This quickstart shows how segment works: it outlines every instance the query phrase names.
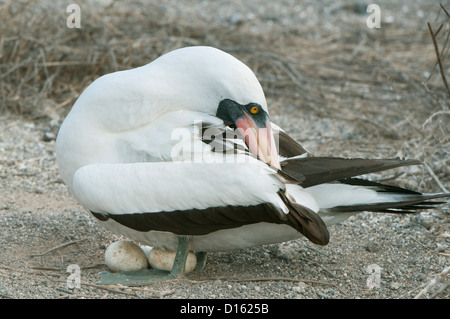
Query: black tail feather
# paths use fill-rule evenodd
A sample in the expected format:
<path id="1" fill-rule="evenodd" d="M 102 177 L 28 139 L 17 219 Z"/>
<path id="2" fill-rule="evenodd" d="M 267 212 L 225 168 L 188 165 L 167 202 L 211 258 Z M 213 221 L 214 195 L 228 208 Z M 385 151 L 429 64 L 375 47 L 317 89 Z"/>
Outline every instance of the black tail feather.
<path id="1" fill-rule="evenodd" d="M 446 201 L 428 201 L 430 200 L 440 198 L 450 197 L 450 193 L 445 193 L 443 194 L 427 194 L 409 195 L 410 199 L 394 202 L 385 202 L 365 204 L 343 206 L 339 206 L 327 209 L 328 212 L 353 212 L 368 211 L 377 212 L 400 213 L 416 213 L 422 210 L 436 208 L 436 206 L 442 204 L 446 203 Z"/>

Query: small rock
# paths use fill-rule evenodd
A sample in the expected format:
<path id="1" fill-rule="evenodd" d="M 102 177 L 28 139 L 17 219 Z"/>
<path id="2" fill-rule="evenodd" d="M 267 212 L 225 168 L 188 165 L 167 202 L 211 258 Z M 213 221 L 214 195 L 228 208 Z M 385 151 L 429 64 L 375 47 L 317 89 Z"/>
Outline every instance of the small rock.
<path id="1" fill-rule="evenodd" d="M 399 284 L 401 283 L 396 282 L 392 282 L 390 286 L 390 289 L 395 290 L 399 289 L 401 285 Z"/>
<path id="2" fill-rule="evenodd" d="M 275 256 L 280 259 L 288 263 L 292 262 L 293 260 L 294 254 L 294 250 L 291 245 L 283 246 L 285 245 L 279 245 L 275 251 L 274 252 Z"/>
<path id="3" fill-rule="evenodd" d="M 431 218 L 426 218 L 420 215 L 416 215 L 418 216 L 414 216 L 414 217 L 412 220 L 413 223 L 421 226 L 427 230 L 429 230 L 432 228 L 433 224 L 433 219 Z"/>
<path id="4" fill-rule="evenodd" d="M 55 140 L 56 140 L 56 134 L 50 131 L 44 131 L 43 137 L 43 141 L 45 142 L 49 142 Z"/>
<path id="5" fill-rule="evenodd" d="M 326 294 L 320 292 L 316 292 L 316 294 L 320 297 L 324 299 L 332 299 L 332 297 Z"/>
<path id="6" fill-rule="evenodd" d="M 16 165 L 16 161 L 13 159 L 7 159 L 5 162 L 6 165 L 9 166 L 14 166 Z"/>
<path id="7" fill-rule="evenodd" d="M 366 247 L 364 247 L 366 251 L 374 253 L 379 251 L 380 249 L 380 245 L 376 242 L 369 242 L 369 243 L 364 246 Z"/>
<path id="8" fill-rule="evenodd" d="M 238 13 L 234 13 L 229 19 L 229 23 L 232 25 L 239 25 L 243 23 L 243 19 L 241 15 Z"/>
<path id="9" fill-rule="evenodd" d="M 305 283 L 301 282 L 296 285 L 297 286 L 292 287 L 292 290 L 296 292 L 297 293 L 302 293 L 306 290 L 307 286 Z"/>
<path id="10" fill-rule="evenodd" d="M 436 244 L 437 248 L 437 251 L 440 252 L 446 252 L 448 248 L 448 245 L 444 243 L 438 243 Z"/>

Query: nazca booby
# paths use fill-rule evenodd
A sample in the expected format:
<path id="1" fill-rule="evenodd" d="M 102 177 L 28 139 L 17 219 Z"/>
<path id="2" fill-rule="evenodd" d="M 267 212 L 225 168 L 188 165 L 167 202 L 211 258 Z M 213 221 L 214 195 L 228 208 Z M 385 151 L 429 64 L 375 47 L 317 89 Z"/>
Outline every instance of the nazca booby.
<path id="1" fill-rule="evenodd" d="M 314 243 L 324 245 L 329 241 L 328 225 L 337 223 L 360 211 L 409 212 L 433 207 L 442 202 L 430 201 L 450 194 L 425 194 L 358 178 L 358 175 L 419 163 L 415 160 L 385 159 L 349 159 L 330 157 L 314 157 L 276 125 L 270 122 L 269 112 L 262 87 L 251 69 L 231 55 L 215 48 L 198 46 L 177 49 L 142 67 L 108 74 L 97 79 L 81 94 L 61 126 L 56 143 L 56 155 L 61 176 L 80 204 L 111 230 L 146 245 L 177 251 L 177 261 L 183 260 L 189 249 L 197 252 L 224 251 L 292 240 L 305 236 Z M 171 275 L 175 277 L 183 273 L 182 265 L 175 265 Z"/>

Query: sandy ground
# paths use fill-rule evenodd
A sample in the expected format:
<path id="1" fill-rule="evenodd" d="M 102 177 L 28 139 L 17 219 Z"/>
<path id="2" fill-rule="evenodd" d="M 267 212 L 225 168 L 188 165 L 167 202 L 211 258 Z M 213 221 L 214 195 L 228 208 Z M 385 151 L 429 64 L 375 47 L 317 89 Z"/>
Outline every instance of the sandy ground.
<path id="1" fill-rule="evenodd" d="M 0 298 L 284 298 L 288 299 L 349 298 L 412 298 L 418 295 L 432 279 L 439 279 L 438 283 L 430 287 L 423 293 L 423 297 L 445 299 L 449 297 L 448 276 L 436 276 L 449 266 L 449 204 L 422 214 L 402 216 L 362 213 L 330 228 L 331 237 L 330 244 L 324 247 L 317 246 L 304 239 L 234 252 L 210 253 L 204 272 L 191 274 L 188 278 L 139 288 L 121 287 L 107 287 L 96 284 L 99 272 L 107 269 L 104 262 L 104 251 L 109 244 L 121 238 L 102 228 L 72 197 L 58 175 L 55 157 L 55 137 L 63 116 L 43 117 L 34 120 L 7 112 L 0 119 Z M 268 101 L 272 108 L 273 121 L 303 142 L 312 153 L 344 156 L 397 157 L 400 149 L 409 154 L 414 147 L 426 145 L 404 137 L 392 139 L 384 135 L 380 125 L 363 125 L 347 119 L 325 118 L 321 112 L 301 111 L 282 97 L 268 93 Z M 422 191 L 434 192 L 441 191 L 425 168 L 410 168 L 404 172 L 402 183 Z M 243 18 L 258 19 L 260 12 L 245 12 L 245 7 L 232 14 L 233 6 L 223 8 L 221 17 L 229 23 L 241 23 Z M 81 272 L 81 287 L 72 289 L 68 285 L 67 267 L 73 264 L 79 265 Z M 276 19 L 277 6 L 272 17 L 266 12 L 266 28 L 276 26 L 282 29 L 285 19 Z M 217 5 L 199 1 L 185 12 L 203 12 L 198 8 Z M 317 28 L 330 28 L 327 22 L 311 19 L 310 23 Z M 438 176 L 444 187 L 450 188 L 449 173 Z M 292 15 L 299 14 L 285 1 L 280 7 Z M 433 154 L 434 158 L 448 158 L 448 149 Z M 429 163 L 434 172 L 443 169 L 437 160 Z M 393 16 L 398 19 L 405 16 L 394 10 Z M 428 110 L 422 122 L 435 111 Z M 325 2 L 330 10 L 340 10 Z M 206 22 L 211 16 L 200 14 Z M 419 134 L 419 141 L 427 139 Z M 381 123 L 390 124 L 388 118 Z M 416 114 L 413 108 L 408 115 Z M 386 177 L 391 177 L 395 174 L 390 172 Z M 416 10 L 417 15 L 425 14 Z"/>

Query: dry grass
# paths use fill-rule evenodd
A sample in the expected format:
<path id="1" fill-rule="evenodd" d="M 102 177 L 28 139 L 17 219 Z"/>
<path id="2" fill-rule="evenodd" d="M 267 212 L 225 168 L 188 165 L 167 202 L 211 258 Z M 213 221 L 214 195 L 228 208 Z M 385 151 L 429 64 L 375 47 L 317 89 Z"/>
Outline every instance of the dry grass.
<path id="1" fill-rule="evenodd" d="M 62 16 L 68 3 L 53 4 L 42 1 L 10 1 L 0 1 L 0 110 L 0 114 L 18 114 L 28 118 L 62 118 L 85 87 L 100 75 L 145 64 L 168 51 L 188 45 L 211 45 L 228 51 L 247 63 L 257 74 L 273 107 L 272 112 L 275 119 L 280 119 L 282 112 L 296 118 L 301 117 L 313 121 L 327 117 L 335 124 L 348 126 L 347 135 L 338 139 L 316 132 L 292 130 L 296 137 L 306 140 L 309 135 L 314 142 L 320 139 L 320 145 L 313 148 L 319 153 L 333 152 L 337 155 L 403 156 L 422 159 L 429 165 L 434 176 L 425 170 L 417 184 L 424 189 L 442 189 L 449 185 L 449 99 L 441 78 L 432 41 L 426 24 L 403 28 L 387 23 L 378 31 L 360 27 L 366 17 L 355 12 L 355 8 L 342 5 L 334 8 L 342 13 L 341 22 L 343 26 L 334 32 L 308 24 L 297 24 L 287 28 L 275 27 L 259 32 L 244 20 L 226 25 L 221 21 L 210 23 L 194 17 L 188 18 L 165 6 L 154 4 L 142 6 L 111 5 L 82 11 L 82 29 L 68 29 L 65 24 L 67 14 Z M 437 4 L 432 10 L 436 12 L 434 21 L 429 21 L 435 30 L 444 24 L 436 39 L 441 49 L 441 56 L 444 67 L 448 65 L 449 37 L 449 19 Z M 295 126 L 291 120 L 287 128 Z"/>

